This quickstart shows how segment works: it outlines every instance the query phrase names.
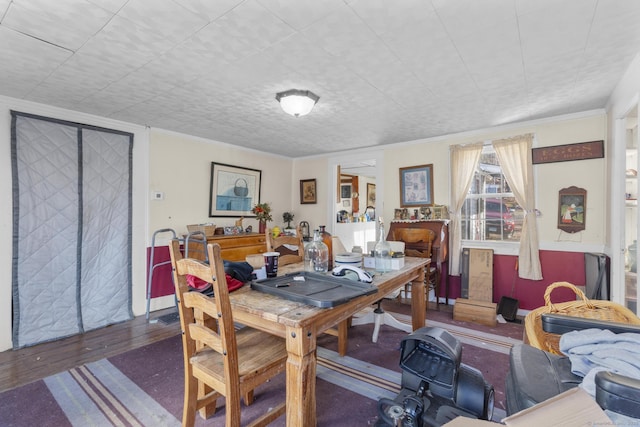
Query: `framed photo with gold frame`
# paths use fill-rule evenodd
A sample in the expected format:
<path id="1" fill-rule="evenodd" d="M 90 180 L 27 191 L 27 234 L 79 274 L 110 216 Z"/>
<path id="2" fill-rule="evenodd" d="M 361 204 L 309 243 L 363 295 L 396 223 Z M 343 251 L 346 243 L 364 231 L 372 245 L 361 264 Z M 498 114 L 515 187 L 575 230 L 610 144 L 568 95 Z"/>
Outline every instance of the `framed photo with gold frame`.
<path id="1" fill-rule="evenodd" d="M 300 180 L 300 204 L 317 204 L 317 196 L 316 179 L 307 179 L 305 180 Z"/>

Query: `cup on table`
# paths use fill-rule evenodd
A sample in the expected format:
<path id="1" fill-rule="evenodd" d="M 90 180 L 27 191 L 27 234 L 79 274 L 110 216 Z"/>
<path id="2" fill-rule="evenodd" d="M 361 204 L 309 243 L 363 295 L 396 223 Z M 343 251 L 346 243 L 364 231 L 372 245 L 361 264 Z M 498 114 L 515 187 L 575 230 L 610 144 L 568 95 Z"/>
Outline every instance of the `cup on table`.
<path id="1" fill-rule="evenodd" d="M 269 279 L 277 276 L 278 264 L 278 258 L 280 254 L 279 252 L 266 252 L 262 255 L 264 256 L 264 260 L 266 271 L 266 275 Z"/>
<path id="2" fill-rule="evenodd" d="M 252 278 L 254 280 L 262 280 L 266 279 L 266 273 L 265 260 L 263 254 L 251 254 L 246 256 L 245 260 L 253 267 Z"/>

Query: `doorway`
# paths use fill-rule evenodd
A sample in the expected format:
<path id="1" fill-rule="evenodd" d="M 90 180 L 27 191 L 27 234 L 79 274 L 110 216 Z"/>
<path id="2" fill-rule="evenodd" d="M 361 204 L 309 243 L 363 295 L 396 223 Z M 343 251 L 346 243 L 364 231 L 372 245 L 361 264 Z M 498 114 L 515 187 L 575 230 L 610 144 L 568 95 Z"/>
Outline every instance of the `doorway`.
<path id="1" fill-rule="evenodd" d="M 620 248 L 620 250 L 612 250 L 612 264 L 611 268 L 612 286 L 612 300 L 623 305 L 638 315 L 638 289 L 637 276 L 638 254 L 637 250 L 640 225 L 640 217 L 638 213 L 638 199 L 640 190 L 638 180 L 638 170 L 640 170 L 640 158 L 638 150 L 640 146 L 640 136 L 638 132 L 638 97 L 636 96 L 630 107 L 624 115 L 616 120 L 614 147 L 616 165 L 612 179 L 612 201 L 617 208 L 613 211 L 618 223 L 623 224 L 618 233 L 612 233 L 612 248 Z"/>
<path id="2" fill-rule="evenodd" d="M 366 251 L 368 242 L 376 240 L 376 228 L 377 220 L 383 208 L 382 202 L 384 193 L 383 164 L 382 152 L 364 152 L 357 155 L 332 158 L 329 163 L 329 175 L 332 179 L 329 208 L 328 214 L 332 225 L 331 233 L 339 238 L 347 251 L 351 251 L 356 245 Z"/>

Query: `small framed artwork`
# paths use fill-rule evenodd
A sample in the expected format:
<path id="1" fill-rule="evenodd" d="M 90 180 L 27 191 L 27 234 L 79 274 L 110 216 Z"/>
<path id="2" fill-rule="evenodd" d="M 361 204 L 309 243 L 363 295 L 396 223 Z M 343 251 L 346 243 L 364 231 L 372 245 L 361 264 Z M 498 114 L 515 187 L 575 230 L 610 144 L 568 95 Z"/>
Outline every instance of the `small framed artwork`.
<path id="1" fill-rule="evenodd" d="M 573 233 L 584 230 L 586 226 L 586 199 L 587 193 L 585 189 L 573 186 L 559 190 L 558 223 L 557 228 L 568 233 Z"/>
<path id="2" fill-rule="evenodd" d="M 252 217 L 256 216 L 252 212 L 252 207 L 256 204 L 260 202 L 261 172 L 260 170 L 212 162 L 211 167 L 210 192 L 210 202 L 209 217 Z"/>
<path id="3" fill-rule="evenodd" d="M 351 205 L 351 201 L 347 199 L 348 200 L 343 200 L 342 204 L 343 206 L 344 207 L 350 207 Z"/>
<path id="4" fill-rule="evenodd" d="M 367 206 L 370 206 L 375 207 L 376 197 L 376 184 L 371 183 L 367 183 Z"/>
<path id="5" fill-rule="evenodd" d="M 351 184 L 342 184 L 341 187 L 341 198 L 344 199 L 350 199 L 352 195 L 351 194 L 352 188 Z"/>
<path id="6" fill-rule="evenodd" d="M 300 204 L 317 204 L 317 198 L 316 179 L 308 179 L 306 180 L 300 180 Z"/>
<path id="7" fill-rule="evenodd" d="M 400 168 L 400 207 L 409 207 L 430 206 L 434 205 L 433 194 L 433 164 L 423 165 L 410 167 Z"/>

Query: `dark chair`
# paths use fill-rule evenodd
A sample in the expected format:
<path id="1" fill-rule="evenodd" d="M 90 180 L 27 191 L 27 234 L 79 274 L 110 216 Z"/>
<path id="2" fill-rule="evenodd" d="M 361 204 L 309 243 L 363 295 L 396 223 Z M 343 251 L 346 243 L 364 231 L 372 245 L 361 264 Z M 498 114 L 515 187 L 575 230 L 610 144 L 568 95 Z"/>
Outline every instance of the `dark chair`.
<path id="1" fill-rule="evenodd" d="M 409 248 L 405 246 L 405 256 L 432 258 L 432 247 L 436 236 L 435 232 L 429 229 L 419 228 L 398 228 L 393 230 L 389 239 L 393 241 L 400 241 L 411 244 L 422 243 L 422 248 L 418 249 Z M 436 306 L 439 311 L 439 295 L 440 273 L 437 267 L 437 263 L 433 259 L 429 266 L 425 271 L 425 282 L 428 290 L 433 289 L 436 297 Z M 410 284 L 405 285 L 405 295 L 407 295 L 410 288 Z"/>

